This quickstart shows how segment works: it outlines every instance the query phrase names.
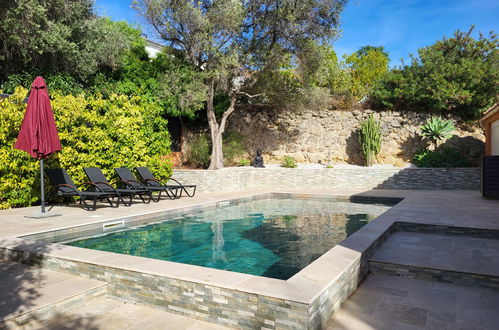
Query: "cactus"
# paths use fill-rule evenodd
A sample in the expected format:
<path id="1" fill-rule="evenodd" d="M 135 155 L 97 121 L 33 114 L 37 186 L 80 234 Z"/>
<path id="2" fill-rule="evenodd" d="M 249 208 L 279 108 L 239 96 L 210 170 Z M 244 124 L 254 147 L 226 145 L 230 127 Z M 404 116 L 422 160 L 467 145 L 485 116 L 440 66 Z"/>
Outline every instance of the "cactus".
<path id="1" fill-rule="evenodd" d="M 361 122 L 360 126 L 359 135 L 359 141 L 363 152 L 365 156 L 367 166 L 371 166 L 375 157 L 379 154 L 381 145 L 381 132 L 380 123 L 375 121 L 371 114 L 367 120 Z"/>

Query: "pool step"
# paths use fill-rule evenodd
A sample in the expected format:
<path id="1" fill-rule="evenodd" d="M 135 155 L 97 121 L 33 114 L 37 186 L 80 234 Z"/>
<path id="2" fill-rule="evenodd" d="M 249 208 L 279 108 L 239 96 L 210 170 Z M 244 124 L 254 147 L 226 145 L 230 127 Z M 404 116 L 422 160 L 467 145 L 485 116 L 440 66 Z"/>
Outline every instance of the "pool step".
<path id="1" fill-rule="evenodd" d="M 38 325 L 52 318 L 63 314 L 73 309 L 83 305 L 94 299 L 105 297 L 107 293 L 107 284 L 102 282 L 83 278 L 36 267 L 0 260 L 0 290 L 2 297 L 0 304 L 0 329 L 23 329 Z"/>
<path id="2" fill-rule="evenodd" d="M 389 263 L 369 260 L 369 272 L 390 275 L 402 276 L 414 279 L 450 283 L 460 285 L 466 285 L 477 286 L 486 288 L 499 289 L 499 276 L 481 274 L 467 273 L 444 269 L 440 269 L 418 266 L 403 264 Z"/>
<path id="3" fill-rule="evenodd" d="M 499 289 L 499 240 L 494 239 L 470 237 L 459 235 L 447 235 L 410 232 L 395 232 L 385 241 L 369 260 L 369 271 L 373 273 L 379 273 L 400 276 L 405 276 L 410 278 L 490 288 Z"/>

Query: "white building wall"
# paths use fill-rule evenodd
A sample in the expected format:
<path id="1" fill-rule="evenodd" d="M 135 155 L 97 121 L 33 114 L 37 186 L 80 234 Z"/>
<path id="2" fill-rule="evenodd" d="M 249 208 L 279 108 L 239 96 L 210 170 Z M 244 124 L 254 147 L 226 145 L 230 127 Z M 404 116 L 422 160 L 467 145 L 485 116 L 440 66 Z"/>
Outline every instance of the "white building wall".
<path id="1" fill-rule="evenodd" d="M 145 49 L 148 54 L 150 58 L 154 58 L 158 55 L 157 54 L 161 52 L 161 50 L 156 47 L 152 47 L 148 45 L 146 45 Z"/>
<path id="2" fill-rule="evenodd" d="M 491 155 L 498 155 L 499 157 L 499 119 L 491 124 Z"/>

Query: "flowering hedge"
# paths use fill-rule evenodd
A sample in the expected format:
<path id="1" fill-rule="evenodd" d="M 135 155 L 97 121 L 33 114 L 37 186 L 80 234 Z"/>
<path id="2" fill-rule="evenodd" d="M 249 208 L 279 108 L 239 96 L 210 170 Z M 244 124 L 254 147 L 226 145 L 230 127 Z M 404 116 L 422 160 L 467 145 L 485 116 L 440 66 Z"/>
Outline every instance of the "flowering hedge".
<path id="1" fill-rule="evenodd" d="M 66 168 L 77 184 L 86 181 L 82 168 L 94 166 L 102 168 L 108 179 L 114 178 L 114 167 L 123 167 L 148 166 L 159 177 L 168 177 L 171 173 L 171 164 L 168 157 L 170 150 L 170 141 L 166 120 L 162 117 L 164 110 L 156 103 L 137 96 L 111 95 L 108 99 L 98 95 L 61 95 L 56 92 L 51 94 L 51 101 L 62 146 L 62 151 L 50 156 L 45 167 L 61 167 Z M 26 106 L 23 101 L 28 91 L 20 86 L 10 98 L 0 99 L 0 209 L 28 206 L 39 200 L 39 165 L 37 160 L 32 158 L 25 152 L 13 148 L 24 114 Z"/>

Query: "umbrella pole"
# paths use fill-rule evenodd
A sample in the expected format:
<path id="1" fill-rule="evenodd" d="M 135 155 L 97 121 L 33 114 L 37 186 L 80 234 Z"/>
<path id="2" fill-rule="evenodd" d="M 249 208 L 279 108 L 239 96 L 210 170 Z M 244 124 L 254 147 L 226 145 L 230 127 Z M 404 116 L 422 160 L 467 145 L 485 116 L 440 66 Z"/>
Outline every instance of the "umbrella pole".
<path id="1" fill-rule="evenodd" d="M 45 204 L 44 185 L 44 164 L 43 159 L 40 159 L 40 173 L 41 191 L 41 213 L 45 213 Z"/>
<path id="2" fill-rule="evenodd" d="M 45 203 L 44 182 L 44 160 L 40 158 L 40 174 L 41 194 L 41 211 L 42 212 L 31 215 L 27 215 L 24 217 L 29 218 L 34 218 L 36 219 L 53 217 L 58 216 L 60 216 L 60 214 L 55 214 L 51 212 L 46 212 L 45 207 Z"/>

